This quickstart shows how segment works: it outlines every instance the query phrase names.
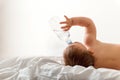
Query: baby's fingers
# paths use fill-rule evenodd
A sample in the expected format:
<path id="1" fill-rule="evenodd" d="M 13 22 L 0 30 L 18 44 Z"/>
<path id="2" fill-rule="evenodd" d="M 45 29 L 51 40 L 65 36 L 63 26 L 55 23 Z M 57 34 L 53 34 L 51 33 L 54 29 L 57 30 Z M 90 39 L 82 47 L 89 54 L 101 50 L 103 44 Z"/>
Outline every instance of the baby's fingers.
<path id="1" fill-rule="evenodd" d="M 65 28 L 62 30 L 67 31 L 69 30 L 69 28 Z"/>
<path id="2" fill-rule="evenodd" d="M 61 24 L 68 24 L 69 18 L 68 17 L 64 15 L 64 16 L 66 20 L 67 21 L 63 21 L 59 23 Z"/>
<path id="3" fill-rule="evenodd" d="M 65 31 L 69 30 L 69 27 L 64 26 L 60 28 L 63 29 Z"/>
<path id="4" fill-rule="evenodd" d="M 62 22 L 59 23 L 61 24 L 66 24 L 68 22 L 64 21 Z"/>
<path id="5" fill-rule="evenodd" d="M 67 22 L 69 19 L 66 15 L 65 15 L 64 16 Z"/>
<path id="6" fill-rule="evenodd" d="M 61 27 L 62 29 L 67 28 L 66 26 L 63 26 Z"/>

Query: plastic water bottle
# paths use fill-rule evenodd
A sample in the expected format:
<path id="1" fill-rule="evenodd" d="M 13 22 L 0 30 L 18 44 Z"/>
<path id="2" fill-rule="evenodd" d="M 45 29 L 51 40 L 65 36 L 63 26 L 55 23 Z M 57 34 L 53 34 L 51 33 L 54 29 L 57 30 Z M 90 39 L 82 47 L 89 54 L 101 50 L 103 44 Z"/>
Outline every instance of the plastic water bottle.
<path id="1" fill-rule="evenodd" d="M 59 17 L 52 17 L 49 22 L 50 25 L 53 31 L 55 32 L 59 39 L 65 41 L 67 44 L 71 44 L 72 42 L 70 38 L 70 34 L 69 31 L 63 31 L 61 28 L 62 24 L 60 24 L 60 20 Z"/>

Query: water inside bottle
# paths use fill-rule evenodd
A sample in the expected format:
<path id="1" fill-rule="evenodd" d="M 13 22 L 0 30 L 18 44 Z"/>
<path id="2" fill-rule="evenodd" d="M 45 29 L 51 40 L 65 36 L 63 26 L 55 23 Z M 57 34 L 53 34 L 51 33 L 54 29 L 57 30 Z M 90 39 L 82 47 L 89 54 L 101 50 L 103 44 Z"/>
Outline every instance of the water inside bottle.
<path id="1" fill-rule="evenodd" d="M 58 23 L 60 23 L 60 19 L 58 17 L 54 17 L 50 19 L 50 25 L 52 29 L 56 34 L 59 39 L 64 41 L 68 44 L 71 44 L 72 42 L 70 38 L 70 34 L 69 31 L 64 31 L 60 28 L 62 25 Z"/>
<path id="2" fill-rule="evenodd" d="M 56 30 L 54 30 L 54 31 L 61 40 L 67 41 L 69 39 L 70 35 L 68 31 Z"/>
<path id="3" fill-rule="evenodd" d="M 70 38 L 70 34 L 69 31 L 58 30 L 54 30 L 54 31 L 58 37 L 60 39 L 64 41 L 68 44 L 71 44 L 72 42 Z"/>

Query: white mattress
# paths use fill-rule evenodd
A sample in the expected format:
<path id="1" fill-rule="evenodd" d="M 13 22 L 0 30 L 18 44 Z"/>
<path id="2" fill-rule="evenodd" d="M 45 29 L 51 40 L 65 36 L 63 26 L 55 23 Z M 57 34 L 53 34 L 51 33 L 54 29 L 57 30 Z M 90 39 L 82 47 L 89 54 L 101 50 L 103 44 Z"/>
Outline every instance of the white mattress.
<path id="1" fill-rule="evenodd" d="M 1 59 L 0 62 L 0 80 L 120 80 L 120 71 L 118 70 L 109 69 L 103 68 L 95 69 L 95 68 L 91 66 L 87 68 L 81 66 L 77 66 L 77 65 L 73 67 L 67 66 L 63 66 L 65 65 L 61 64 L 62 59 L 59 57 L 31 57 L 27 58 L 19 57 L 15 57 L 13 58 L 5 59 Z"/>

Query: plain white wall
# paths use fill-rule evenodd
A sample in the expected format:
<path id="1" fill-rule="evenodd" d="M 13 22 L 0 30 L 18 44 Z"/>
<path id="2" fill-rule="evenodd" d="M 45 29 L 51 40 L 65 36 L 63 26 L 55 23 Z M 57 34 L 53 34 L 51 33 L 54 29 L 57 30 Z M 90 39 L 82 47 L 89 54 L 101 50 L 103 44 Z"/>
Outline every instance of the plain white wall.
<path id="1" fill-rule="evenodd" d="M 58 39 L 57 37 L 52 31 L 49 25 L 49 19 L 53 16 L 62 16 L 67 15 L 68 17 L 79 16 L 84 16 L 92 18 L 96 25 L 97 31 L 97 39 L 102 40 L 100 41 L 115 43 L 120 43 L 120 36 L 119 38 L 120 32 L 119 33 L 120 27 L 120 1 L 118 0 L 1 0 L 0 9 L 0 36 L 0 48 L 1 54 L 14 55 L 23 55 L 28 56 L 32 55 L 47 56 L 61 56 L 64 48 L 67 46 L 66 43 Z M 71 35 L 71 39 L 74 41 L 80 41 L 82 42 L 84 34 L 84 29 L 76 26 L 77 27 L 72 27 L 70 31 Z"/>

